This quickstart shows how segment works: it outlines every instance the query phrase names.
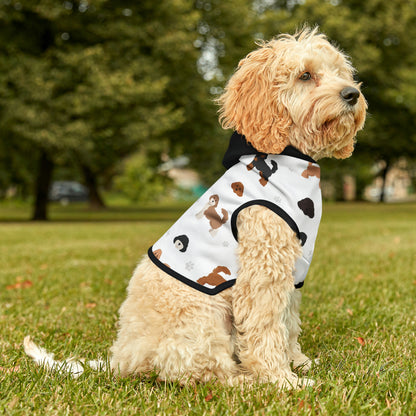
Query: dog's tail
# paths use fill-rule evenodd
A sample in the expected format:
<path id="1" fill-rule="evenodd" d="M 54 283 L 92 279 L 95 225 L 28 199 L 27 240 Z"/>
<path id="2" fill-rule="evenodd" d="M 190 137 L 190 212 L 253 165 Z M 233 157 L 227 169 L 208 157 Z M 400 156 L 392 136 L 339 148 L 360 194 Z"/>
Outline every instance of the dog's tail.
<path id="1" fill-rule="evenodd" d="M 33 359 L 37 365 L 44 367 L 49 370 L 60 373 L 67 373 L 76 378 L 80 376 L 84 371 L 85 367 L 87 366 L 94 370 L 101 371 L 106 371 L 107 366 L 105 361 L 99 360 L 86 361 L 81 359 L 79 360 L 72 358 L 67 359 L 63 361 L 58 361 L 54 359 L 54 354 L 48 352 L 44 349 L 36 345 L 32 340 L 30 336 L 25 336 L 23 343 L 25 353 Z"/>

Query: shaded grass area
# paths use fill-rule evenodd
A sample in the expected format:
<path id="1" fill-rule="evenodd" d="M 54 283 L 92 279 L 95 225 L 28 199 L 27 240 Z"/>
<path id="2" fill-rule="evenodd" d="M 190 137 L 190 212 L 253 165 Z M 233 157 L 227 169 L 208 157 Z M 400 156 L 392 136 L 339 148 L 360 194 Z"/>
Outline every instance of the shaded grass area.
<path id="1" fill-rule="evenodd" d="M 416 414 L 416 377 L 414 361 L 416 354 L 416 205 L 325 204 L 323 217 L 313 263 L 302 292 L 304 296 L 301 310 L 304 331 L 301 340 L 304 351 L 311 357 L 319 357 L 322 363 L 308 374 L 318 382 L 315 387 L 301 391 L 281 392 L 271 385 L 259 385 L 251 389 L 229 388 L 211 384 L 181 387 L 175 384 L 158 383 L 155 377 L 148 379 L 115 379 L 108 372 L 96 373 L 88 369 L 79 379 L 48 373 L 38 368 L 24 355 L 21 344 L 24 336 L 31 334 L 40 345 L 56 353 L 57 360 L 73 355 L 90 359 L 105 355 L 116 335 L 117 311 L 125 296 L 125 289 L 134 266 L 147 249 L 180 214 L 185 206 L 158 206 L 132 211 L 127 219 L 120 212 L 110 210 L 88 223 L 84 207 L 57 207 L 56 222 L 45 223 L 9 222 L 0 225 L 0 414 L 76 414 L 106 415 L 110 414 L 245 415 L 249 414 L 304 415 L 411 415 Z M 63 222 L 75 218 L 79 221 Z"/>
<path id="2" fill-rule="evenodd" d="M 178 213 L 190 206 L 192 202 L 175 202 L 165 201 L 158 204 L 141 204 L 137 206 L 126 205 L 123 200 L 121 204 L 116 204 L 120 201 L 111 199 L 106 209 L 98 210 L 94 210 L 90 209 L 87 203 L 71 203 L 70 205 L 64 206 L 58 203 L 50 203 L 48 210 L 48 219 L 52 221 L 72 222 L 75 221 L 92 221 L 96 222 L 107 221 L 156 221 L 167 220 L 174 221 L 177 217 Z M 31 219 L 32 209 L 29 203 L 3 203 L 0 204 L 0 223 L 9 222 L 25 222 Z"/>

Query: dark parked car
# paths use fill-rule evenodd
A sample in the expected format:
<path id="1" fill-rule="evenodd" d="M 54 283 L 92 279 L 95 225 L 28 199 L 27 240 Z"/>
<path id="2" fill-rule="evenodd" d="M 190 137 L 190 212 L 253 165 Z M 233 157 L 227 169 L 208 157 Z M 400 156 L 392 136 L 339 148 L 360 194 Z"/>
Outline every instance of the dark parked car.
<path id="1" fill-rule="evenodd" d="M 59 202 L 64 205 L 68 204 L 70 202 L 88 201 L 88 189 L 80 183 L 73 181 L 57 181 L 52 184 L 49 194 L 49 200 Z"/>

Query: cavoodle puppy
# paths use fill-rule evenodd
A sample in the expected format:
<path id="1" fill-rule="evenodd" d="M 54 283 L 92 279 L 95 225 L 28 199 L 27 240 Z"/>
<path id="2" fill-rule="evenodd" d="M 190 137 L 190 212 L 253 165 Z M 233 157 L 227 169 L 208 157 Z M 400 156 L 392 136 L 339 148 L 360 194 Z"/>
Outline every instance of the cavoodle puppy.
<path id="1" fill-rule="evenodd" d="M 348 58 L 316 30 L 305 29 L 295 35 L 282 35 L 264 44 L 242 59 L 218 101 L 222 126 L 234 131 L 224 158 L 225 173 L 149 250 L 148 254 L 137 267 L 128 287 L 127 297 L 120 309 L 118 336 L 111 349 L 110 365 L 115 373 L 121 376 L 146 373 L 156 369 L 162 380 L 177 380 L 181 382 L 217 380 L 231 385 L 255 382 L 270 382 L 282 387 L 295 387 L 313 384 L 311 380 L 299 377 L 292 371 L 293 367 L 311 368 L 311 360 L 302 353 L 298 340 L 300 332 L 299 306 L 302 286 L 310 264 L 321 215 L 320 173 L 317 161 L 324 157 L 347 158 L 353 152 L 356 133 L 364 126 L 367 105 L 358 85 L 353 79 L 354 70 Z M 175 236 L 186 236 L 186 250 L 178 249 Z M 215 233 L 210 232 L 214 215 L 218 221 L 219 212 L 223 213 Z M 214 208 L 211 219 L 206 205 L 212 195 L 217 196 L 210 206 Z"/>
<path id="2" fill-rule="evenodd" d="M 324 157 L 347 158 L 353 152 L 356 133 L 363 127 L 366 113 L 366 102 L 353 78 L 354 70 L 348 58 L 315 30 L 305 29 L 294 36 L 284 35 L 264 44 L 241 61 L 219 100 L 222 125 L 235 131 L 224 159 L 227 172 L 149 251 L 149 256 L 138 265 L 128 288 L 128 295 L 120 310 L 120 325 L 117 339 L 112 348 L 111 367 L 123 376 L 157 370 L 162 379 L 196 380 L 205 381 L 213 379 L 232 384 L 252 381 L 273 382 L 281 386 L 295 386 L 309 383 L 291 372 L 291 364 L 308 369 L 312 362 L 301 351 L 298 341 L 300 330 L 299 307 L 301 295 L 300 290 L 310 262 L 321 212 L 318 160 Z M 231 216 L 214 237 L 209 234 L 209 223 L 196 217 L 209 195 L 219 195 L 218 208 L 226 210 Z M 190 238 L 187 252 L 181 257 L 171 245 L 169 235 L 175 235 L 176 229 Z M 196 282 L 217 267 L 227 268 L 231 274 L 224 274 L 216 286 Z M 265 186 L 262 172 L 252 165 L 253 155 L 269 167 Z M 244 193 L 240 196 L 235 193 L 231 185 L 238 182 L 244 184 Z M 152 253 L 159 250 L 162 254 L 159 259 Z"/>

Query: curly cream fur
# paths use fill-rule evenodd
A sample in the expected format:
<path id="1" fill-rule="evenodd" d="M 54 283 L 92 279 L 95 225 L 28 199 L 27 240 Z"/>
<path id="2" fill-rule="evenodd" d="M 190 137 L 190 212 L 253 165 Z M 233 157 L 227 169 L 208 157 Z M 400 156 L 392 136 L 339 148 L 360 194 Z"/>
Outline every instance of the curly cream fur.
<path id="1" fill-rule="evenodd" d="M 237 365 L 232 358 L 233 348 L 231 333 L 231 307 L 228 294 L 220 294 L 214 298 L 197 291 L 167 275 L 155 266 L 148 258 L 144 258 L 136 269 L 128 287 L 128 295 L 120 310 L 120 318 L 118 338 L 111 349 L 112 355 L 110 366 L 122 376 L 132 374 L 147 373 L 155 369 L 159 370 L 159 377 L 163 379 L 184 381 L 197 380 L 206 381 L 213 378 L 225 381 L 237 374 Z"/>
<path id="2" fill-rule="evenodd" d="M 112 348 L 111 367 L 121 375 L 144 373 L 156 369 L 163 380 L 204 381 L 215 379 L 230 384 L 260 382 L 273 382 L 282 387 L 311 385 L 312 381 L 300 378 L 291 370 L 291 365 L 308 370 L 312 363 L 302 352 L 298 340 L 300 329 L 299 307 L 301 295 L 295 288 L 292 274 L 295 262 L 301 253 L 300 242 L 286 222 L 265 207 L 252 206 L 240 212 L 238 219 L 240 271 L 235 285 L 215 296 L 209 296 L 192 289 L 162 272 L 146 258 L 137 268 L 129 285 L 127 298 L 120 310 L 120 327 L 117 339 Z M 218 101 L 221 106 L 220 117 L 223 127 L 237 130 L 260 152 L 279 153 L 289 144 L 315 159 L 323 157 L 346 158 L 353 151 L 356 132 L 363 127 L 367 105 L 361 93 L 353 106 L 349 104 L 339 95 L 345 87 L 360 88 L 353 80 L 354 71 L 348 58 L 315 30 L 305 29 L 294 36 L 284 35 L 265 43 L 242 60 Z M 304 80 L 300 77 L 306 72 L 310 74 Z"/>
<path id="3" fill-rule="evenodd" d="M 238 254 L 242 270 L 235 286 L 213 297 L 208 296 L 189 287 L 167 275 L 146 258 L 138 265 L 128 287 L 128 296 L 121 307 L 118 337 L 111 350 L 112 354 L 110 365 L 119 375 L 144 374 L 156 369 L 163 380 L 178 380 L 182 382 L 215 380 L 232 385 L 257 381 L 264 382 L 275 382 L 282 387 L 287 387 L 311 384 L 310 380 L 298 378 L 290 369 L 290 362 L 296 358 L 296 351 L 290 351 L 290 340 L 296 340 L 300 330 L 297 308 L 292 310 L 293 298 L 297 297 L 292 276 L 293 263 L 300 254 L 300 243 L 286 223 L 269 210 L 259 206 L 252 206 L 243 211 L 238 217 L 239 243 Z M 301 364 L 308 360 L 303 355 Z M 288 321 L 295 322 L 288 326 Z"/>
<path id="4" fill-rule="evenodd" d="M 282 386 L 307 384 L 307 380 L 300 380 L 291 370 L 290 365 L 293 355 L 290 340 L 298 335 L 300 329 L 294 324 L 288 325 L 288 321 L 296 320 L 296 311 L 291 311 L 292 298 L 296 296 L 292 274 L 294 262 L 301 254 L 301 246 L 293 232 L 282 219 L 266 208 L 254 205 L 244 210 L 238 218 L 239 240 L 238 254 L 241 268 L 236 284 L 232 289 L 232 306 L 236 336 L 236 347 L 242 368 L 252 376 L 263 382 L 276 382 Z"/>
<path id="5" fill-rule="evenodd" d="M 235 285 L 214 296 L 209 296 L 191 288 L 161 271 L 146 257 L 137 267 L 128 287 L 127 297 L 120 309 L 118 336 L 111 349 L 111 369 L 119 375 L 145 374 L 155 369 L 162 380 L 177 380 L 181 382 L 217 380 L 229 384 L 272 382 L 281 387 L 311 386 L 312 380 L 299 378 L 291 369 L 291 365 L 308 370 L 312 362 L 302 353 L 298 340 L 300 329 L 299 307 L 301 295 L 294 287 L 293 272 L 295 262 L 301 253 L 300 242 L 284 220 L 265 207 L 252 206 L 240 212 L 237 222 L 239 239 L 238 253 L 240 271 Z M 314 30 L 306 29 L 294 36 L 283 35 L 261 46 L 242 60 L 219 100 L 222 125 L 239 131 L 260 152 L 279 153 L 289 144 L 313 158 L 330 157 L 343 158 L 349 156 L 353 150 L 356 132 L 363 127 L 366 110 L 365 98 L 360 94 L 356 103 L 348 103 L 340 94 L 345 87 L 360 88 L 353 80 L 353 68 L 346 56 L 330 44 L 323 35 Z M 59 366 L 50 354 L 39 348 L 27 337 L 25 347 L 28 354 L 51 368 Z"/>
<path id="6" fill-rule="evenodd" d="M 350 156 L 354 147 L 354 139 L 358 130 L 362 128 L 365 120 L 366 106 L 365 98 L 361 95 L 353 113 L 349 105 L 339 99 L 339 92 L 345 87 L 352 86 L 359 89 L 359 85 L 353 81 L 354 70 L 346 56 L 330 44 L 323 34 L 318 34 L 316 30 L 305 29 L 294 36 L 283 35 L 263 44 L 240 62 L 237 70 L 228 83 L 223 94 L 218 101 L 221 106 L 220 117 L 224 128 L 233 128 L 246 137 L 257 150 L 268 153 L 279 153 L 290 144 L 317 160 L 323 157 L 345 158 Z M 311 72 L 312 80 L 305 82 L 298 78 L 305 72 Z"/>

